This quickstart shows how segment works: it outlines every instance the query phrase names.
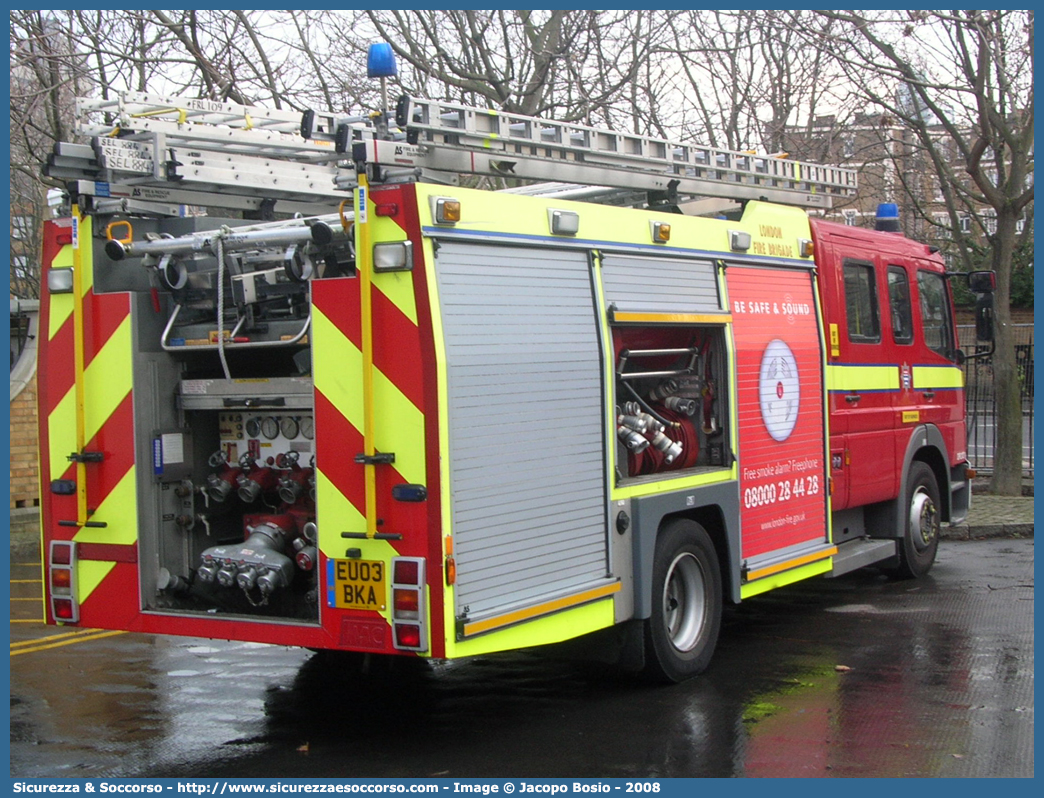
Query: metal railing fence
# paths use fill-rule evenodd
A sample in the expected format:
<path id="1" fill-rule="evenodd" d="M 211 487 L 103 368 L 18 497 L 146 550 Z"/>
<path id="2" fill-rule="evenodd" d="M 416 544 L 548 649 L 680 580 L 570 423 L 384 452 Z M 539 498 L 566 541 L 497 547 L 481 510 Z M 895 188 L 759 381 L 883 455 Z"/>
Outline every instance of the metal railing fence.
<path id="1" fill-rule="evenodd" d="M 968 443 L 968 458 L 971 466 L 985 475 L 993 471 L 997 431 L 996 418 L 996 401 L 992 357 L 988 356 L 964 361 Z M 1034 353 L 1033 324 L 1013 324 L 1015 334 L 1016 364 L 1021 384 L 1021 398 L 1023 421 L 1022 465 L 1024 476 L 1033 477 L 1034 369 Z M 958 326 L 959 339 L 967 356 L 990 348 L 976 342 L 974 326 Z"/>

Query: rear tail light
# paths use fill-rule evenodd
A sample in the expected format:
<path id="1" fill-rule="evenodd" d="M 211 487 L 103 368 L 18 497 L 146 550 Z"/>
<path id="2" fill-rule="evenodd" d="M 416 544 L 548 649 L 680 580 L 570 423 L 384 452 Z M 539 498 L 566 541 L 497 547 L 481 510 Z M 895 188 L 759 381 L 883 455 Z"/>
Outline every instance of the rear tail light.
<path id="1" fill-rule="evenodd" d="M 419 611 L 419 591 L 411 589 L 393 588 L 394 604 L 394 612 L 397 617 L 419 620 L 418 609 Z"/>
<path id="2" fill-rule="evenodd" d="M 421 562 L 415 559 L 395 558 L 393 565 L 393 583 L 415 586 L 421 584 L 420 573 Z"/>
<path id="3" fill-rule="evenodd" d="M 411 558 L 399 557 L 392 560 L 392 619 L 394 631 L 394 644 L 397 649 L 419 651 L 427 651 L 425 592 L 426 583 L 425 574 L 425 560 L 421 558 Z"/>
<path id="4" fill-rule="evenodd" d="M 76 622 L 78 614 L 76 604 L 70 599 L 52 598 L 52 613 L 56 621 L 70 622 L 71 623 Z"/>
<path id="5" fill-rule="evenodd" d="M 51 584 L 52 592 L 68 592 L 71 588 L 71 571 L 63 568 L 56 568 L 51 571 Z"/>
<path id="6" fill-rule="evenodd" d="M 74 623 L 79 622 L 79 607 L 76 596 L 76 544 L 71 541 L 51 541 L 49 550 L 48 561 L 50 601 L 52 616 L 56 621 Z"/>
<path id="7" fill-rule="evenodd" d="M 421 626 L 413 624 L 401 624 L 397 623 L 395 626 L 395 648 L 406 649 L 421 650 Z"/>

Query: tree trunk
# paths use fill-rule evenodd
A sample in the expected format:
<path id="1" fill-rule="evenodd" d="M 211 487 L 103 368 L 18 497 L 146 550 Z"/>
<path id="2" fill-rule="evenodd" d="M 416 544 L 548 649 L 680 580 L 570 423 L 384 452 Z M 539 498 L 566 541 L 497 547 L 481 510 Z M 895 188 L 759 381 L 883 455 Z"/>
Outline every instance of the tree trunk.
<path id="1" fill-rule="evenodd" d="M 1021 406 L 1021 378 L 1016 367 L 1014 332 L 1010 312 L 1011 268 L 1014 237 L 1015 215 L 1007 208 L 1002 208 L 997 217 L 997 230 L 994 240 L 992 265 L 997 275 L 997 293 L 995 305 L 996 323 L 996 350 L 993 357 L 997 434 L 994 455 L 994 470 L 990 485 L 991 492 L 1000 495 L 1021 495 L 1023 422 Z"/>

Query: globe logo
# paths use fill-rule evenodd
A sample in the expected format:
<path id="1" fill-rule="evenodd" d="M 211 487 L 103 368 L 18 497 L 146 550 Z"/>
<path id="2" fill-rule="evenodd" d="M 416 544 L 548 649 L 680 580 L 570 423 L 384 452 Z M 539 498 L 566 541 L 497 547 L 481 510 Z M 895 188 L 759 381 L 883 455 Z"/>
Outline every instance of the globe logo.
<path id="1" fill-rule="evenodd" d="M 762 357 L 759 378 L 759 391 L 760 407 L 765 427 L 774 440 L 782 442 L 790 436 L 796 424 L 800 400 L 800 394 L 797 363 L 792 351 L 786 343 L 779 339 L 773 339 L 767 346 Z"/>

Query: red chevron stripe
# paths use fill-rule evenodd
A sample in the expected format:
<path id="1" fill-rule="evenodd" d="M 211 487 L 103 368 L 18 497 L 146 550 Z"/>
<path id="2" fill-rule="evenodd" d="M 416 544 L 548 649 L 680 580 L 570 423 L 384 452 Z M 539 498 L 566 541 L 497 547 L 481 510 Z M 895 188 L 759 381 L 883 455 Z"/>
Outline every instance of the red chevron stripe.
<path id="1" fill-rule="evenodd" d="M 135 463 L 135 449 L 133 435 L 134 425 L 132 392 L 129 392 L 116 409 L 86 446 L 87 451 L 102 451 L 105 456 L 101 463 L 87 465 L 88 507 L 97 508 L 123 478 Z"/>
<path id="2" fill-rule="evenodd" d="M 39 400 L 45 414 L 50 414 L 72 387 L 75 379 L 74 334 L 73 318 L 71 315 L 62 325 L 54 337 L 41 346 L 41 377 L 39 389 Z M 84 322 L 85 338 L 84 343 L 85 367 L 91 363 L 129 313 L 129 303 L 127 295 L 95 295 L 89 290 L 84 299 Z"/>
<path id="3" fill-rule="evenodd" d="M 373 288 L 374 365 L 418 408 L 423 408 L 423 379 L 419 365 L 421 361 L 420 337 L 417 326 L 392 302 L 380 291 Z M 361 300 L 358 280 L 338 279 L 314 283 L 313 300 L 315 305 L 357 349 L 362 347 L 361 318 Z"/>
<path id="4" fill-rule="evenodd" d="M 374 364 L 419 410 L 424 408 L 424 386 L 421 366 L 421 348 L 418 327 L 392 302 L 379 290 L 373 289 L 374 348 Z"/>
<path id="5" fill-rule="evenodd" d="M 84 300 L 84 359 L 85 367 L 89 365 L 110 339 L 113 334 L 130 312 L 129 294 L 95 294 L 91 288 L 86 294 Z"/>
<path id="6" fill-rule="evenodd" d="M 363 435 L 350 424 L 341 413 L 320 391 L 315 390 L 315 433 L 316 466 L 360 513 L 365 513 L 365 487 L 362 467 L 354 462 L 353 457 L 364 450 Z"/>
<path id="7" fill-rule="evenodd" d="M 39 357 L 38 401 L 42 410 L 41 416 L 45 417 L 49 415 L 74 384 L 75 374 L 74 351 L 74 337 L 72 317 L 70 316 L 51 340 L 41 342 Z"/>
<path id="8" fill-rule="evenodd" d="M 313 281 L 313 303 L 331 323 L 347 337 L 357 348 L 361 348 L 361 318 L 359 280 L 351 278 L 340 278 L 328 280 Z"/>

